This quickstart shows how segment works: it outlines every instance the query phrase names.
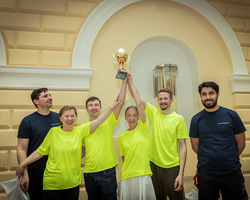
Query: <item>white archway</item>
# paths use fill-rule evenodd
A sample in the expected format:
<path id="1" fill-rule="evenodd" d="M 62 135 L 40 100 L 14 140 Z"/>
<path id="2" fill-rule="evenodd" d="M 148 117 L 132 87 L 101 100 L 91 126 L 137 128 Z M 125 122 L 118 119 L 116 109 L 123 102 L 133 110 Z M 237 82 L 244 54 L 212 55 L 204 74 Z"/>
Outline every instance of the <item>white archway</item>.
<path id="1" fill-rule="evenodd" d="M 217 30 L 223 39 L 228 49 L 232 62 L 234 74 L 229 76 L 228 78 L 231 83 L 232 87 L 232 92 L 250 92 L 250 79 L 242 50 L 238 40 L 235 34 L 230 26 L 221 14 L 208 3 L 202 0 L 171 0 L 175 2 L 182 4 L 191 8 L 199 13 L 205 17 Z M 72 62 L 72 68 L 89 68 L 90 57 L 92 48 L 96 37 L 102 27 L 108 19 L 118 11 L 124 7 L 128 5 L 139 1 L 140 0 L 129 0 L 123 1 L 109 0 L 105 0 L 99 4 L 95 10 L 91 13 L 83 25 L 77 37 L 73 53 Z"/>
<path id="2" fill-rule="evenodd" d="M 98 5 L 96 9 L 92 12 L 86 20 L 81 29 L 77 37 L 73 53 L 72 62 L 72 68 L 89 68 L 89 63 L 92 47 L 95 39 L 100 30 L 107 20 L 118 11 L 124 7 L 128 5 L 140 1 L 138 0 L 129 0 L 123 1 L 109 0 L 105 0 Z M 172 1 L 183 4 L 193 9 L 205 17 L 218 31 L 222 37 L 226 44 L 230 54 L 233 64 L 234 74 L 248 74 L 248 73 L 243 53 L 241 47 L 235 34 L 230 26 L 221 14 L 216 10 L 208 3 L 202 0 L 172 0 Z"/>

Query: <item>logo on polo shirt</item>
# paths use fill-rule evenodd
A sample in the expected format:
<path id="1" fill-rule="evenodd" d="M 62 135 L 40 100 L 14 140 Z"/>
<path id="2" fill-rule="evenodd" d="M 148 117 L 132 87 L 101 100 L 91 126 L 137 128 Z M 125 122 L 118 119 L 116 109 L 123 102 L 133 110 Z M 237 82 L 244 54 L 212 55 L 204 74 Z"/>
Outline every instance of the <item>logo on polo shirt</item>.
<path id="1" fill-rule="evenodd" d="M 55 125 L 59 126 L 61 124 L 59 123 L 53 123 L 55 124 L 51 124 L 51 126 L 55 126 Z"/>
<path id="2" fill-rule="evenodd" d="M 217 123 L 217 125 L 222 125 L 229 124 L 229 122 L 221 122 Z"/>

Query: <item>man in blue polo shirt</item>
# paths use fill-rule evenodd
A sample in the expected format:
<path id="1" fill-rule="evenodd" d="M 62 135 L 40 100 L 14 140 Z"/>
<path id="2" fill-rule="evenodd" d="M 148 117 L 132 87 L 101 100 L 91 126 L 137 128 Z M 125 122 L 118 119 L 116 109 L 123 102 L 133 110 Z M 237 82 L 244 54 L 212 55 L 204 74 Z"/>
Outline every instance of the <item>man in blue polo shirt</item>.
<path id="1" fill-rule="evenodd" d="M 199 85 L 198 90 L 200 94 L 201 101 L 205 108 L 205 109 L 193 116 L 190 127 L 190 137 L 193 150 L 198 156 L 198 163 L 197 167 L 198 173 L 198 180 L 199 200 L 218 200 L 220 191 L 224 200 L 242 200 L 242 183 L 244 183 L 244 178 L 241 171 L 241 165 L 239 159 L 240 156 L 245 147 L 245 132 L 246 130 L 240 118 L 236 112 L 232 110 L 219 106 L 217 102 L 219 95 L 219 86 L 213 82 L 205 82 Z"/>
<path id="2" fill-rule="evenodd" d="M 58 114 L 50 111 L 52 104 L 52 98 L 47 88 L 40 88 L 33 91 L 31 95 L 31 99 L 34 104 L 37 108 L 37 111 L 25 117 L 20 124 L 17 137 L 18 137 L 17 156 L 18 162 L 19 164 L 34 151 L 38 148 L 43 141 L 48 132 L 52 127 L 60 125 L 60 120 Z M 25 192 L 29 191 L 28 192 L 31 200 L 43 200 L 43 174 L 46 164 L 47 156 L 44 157 L 29 165 L 25 169 L 20 185 L 21 189 Z"/>

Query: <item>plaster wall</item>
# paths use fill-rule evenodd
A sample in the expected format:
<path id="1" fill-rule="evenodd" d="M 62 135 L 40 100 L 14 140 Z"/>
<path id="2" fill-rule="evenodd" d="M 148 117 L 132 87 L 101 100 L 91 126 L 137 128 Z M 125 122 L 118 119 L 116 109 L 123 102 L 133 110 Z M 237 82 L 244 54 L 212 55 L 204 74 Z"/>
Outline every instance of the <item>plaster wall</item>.
<path id="1" fill-rule="evenodd" d="M 36 0 L 2 0 L 0 3 L 0 19 L 1 31 L 6 45 L 7 55 L 7 64 L 10 65 L 56 67 L 70 67 L 73 48 L 76 37 L 80 29 L 86 18 L 90 13 L 101 1 L 84 1 L 58 0 L 52 1 L 46 0 L 42 1 Z"/>
<path id="2" fill-rule="evenodd" d="M 52 90 L 54 111 L 58 111 L 62 106 L 67 104 L 76 106 L 79 110 L 78 124 L 87 121 L 84 103 L 89 96 L 96 95 L 102 100 L 104 110 L 110 104 L 119 92 L 121 82 L 114 78 L 118 64 L 112 57 L 112 53 L 116 53 L 119 47 L 123 47 L 132 58 L 125 66 L 133 73 L 134 81 L 139 91 L 146 100 L 154 102 L 151 96 L 152 90 L 152 78 L 150 74 L 155 65 L 168 62 L 179 64 L 179 76 L 177 80 L 177 104 L 178 112 L 184 116 L 188 127 L 192 115 L 202 109 L 196 89 L 198 84 L 209 79 L 217 82 L 220 86 L 221 93 L 219 104 L 237 111 L 241 117 L 248 130 L 246 134 L 247 140 L 247 146 L 242 156 L 242 169 L 246 178 L 246 185 L 250 191 L 250 102 L 250 94 L 244 93 L 238 93 L 232 94 L 227 76 L 233 74 L 233 69 L 229 53 L 223 40 L 215 28 L 202 16 L 193 10 L 183 5 L 174 2 L 173 1 L 143 1 L 129 5 L 113 15 L 105 24 L 96 37 L 92 50 L 90 60 L 90 68 L 95 69 L 90 81 L 90 91 L 78 91 Z M 86 18 L 101 1 L 75 1 L 71 0 L 55 1 L 44 1 L 42 5 L 39 0 L 1 0 L 0 5 L 0 30 L 5 44 L 7 65 L 54 67 L 71 68 L 72 53 L 77 35 Z M 35 110 L 30 101 L 30 94 L 32 90 L 14 90 L 0 89 L 0 181 L 7 180 L 13 178 L 17 163 L 16 159 L 17 129 L 22 118 Z M 250 74 L 250 2 L 245 0 L 217 0 L 208 1 L 228 22 L 234 31 L 240 43 L 243 50 L 248 71 Z M 184 181 L 187 192 L 193 189 L 192 177 L 195 171 L 196 157 L 190 147 L 189 141 L 187 141 L 188 155 Z M 115 131 L 116 136 L 126 128 L 126 124 L 123 119 Z M 0 199 L 7 199 L 1 187 L 0 189 Z M 131 97 L 127 94 L 125 107 L 130 104 Z"/>
<path id="3" fill-rule="evenodd" d="M 177 106 L 178 112 L 184 116 L 187 122 L 187 128 L 192 115 L 202 109 L 198 95 L 197 90 L 198 83 L 209 79 L 219 83 L 221 90 L 220 105 L 233 109 L 234 105 L 233 103 L 231 89 L 228 83 L 227 76 L 233 73 L 230 57 L 226 47 L 222 39 L 218 33 L 207 20 L 187 7 L 170 2 L 166 4 L 162 2 L 147 2 L 143 3 L 139 2 L 126 7 L 121 10 L 110 18 L 102 28 L 97 36 L 92 49 L 92 55 L 90 61 L 90 66 L 95 68 L 94 76 L 90 80 L 91 94 L 101 96 L 104 103 L 112 101 L 112 97 L 106 94 L 112 90 L 119 92 L 120 82 L 112 78 L 116 75 L 117 63 L 113 59 L 109 52 L 116 52 L 118 48 L 123 47 L 129 55 L 132 55 L 130 61 L 124 66 L 130 69 L 133 75 L 135 84 L 140 92 L 143 98 L 154 104 L 152 86 L 152 71 L 156 65 L 164 63 L 172 63 L 179 64 L 179 76 L 177 79 Z M 185 177 L 187 187 L 187 191 L 193 187 L 191 182 L 196 162 L 196 157 L 191 149 L 188 140 L 188 156 Z M 119 133 L 126 128 L 126 123 L 122 119 L 120 123 L 115 129 L 115 134 Z M 191 64 L 190 62 L 182 63 L 181 61 L 190 59 L 193 55 L 195 62 Z M 188 50 L 178 45 L 178 42 L 188 45 Z M 127 96 L 127 102 L 125 107 L 130 104 L 131 98 Z M 243 159 L 244 167 L 248 164 Z M 105 63 L 113 63 L 113 66 L 107 65 Z M 99 83 L 99 81 L 107 83 L 104 85 Z M 249 109 L 244 111 L 249 114 Z M 154 23 L 159 20 L 161 23 Z M 191 50 L 190 54 L 186 53 Z M 125 28 L 117 28 L 121 26 Z M 178 40 L 176 42 L 173 38 Z M 121 117 L 124 117 L 122 113 Z"/>

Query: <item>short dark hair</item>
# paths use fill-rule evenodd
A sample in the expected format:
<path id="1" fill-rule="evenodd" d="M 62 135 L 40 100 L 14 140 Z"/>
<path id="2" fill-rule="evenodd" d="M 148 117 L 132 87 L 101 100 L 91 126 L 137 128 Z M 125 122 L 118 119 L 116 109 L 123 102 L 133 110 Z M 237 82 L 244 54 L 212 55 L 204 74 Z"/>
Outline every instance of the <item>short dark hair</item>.
<path id="1" fill-rule="evenodd" d="M 163 93 L 168 93 L 170 97 L 171 100 L 173 97 L 172 91 L 168 89 L 162 89 L 158 91 L 158 95 L 159 95 L 159 93 L 165 92 Z M 158 97 L 159 97 L 160 96 L 158 96 Z"/>
<path id="2" fill-rule="evenodd" d="M 210 87 L 214 89 L 218 95 L 219 91 L 219 87 L 215 82 L 209 81 L 211 82 L 207 81 L 209 82 L 204 82 L 198 86 L 198 91 L 200 95 L 201 93 L 202 88 L 206 87 Z"/>
<path id="3" fill-rule="evenodd" d="M 34 105 L 37 107 L 37 106 L 34 102 L 34 100 L 39 100 L 39 97 L 42 92 L 46 93 L 44 92 L 48 91 L 48 88 L 40 88 L 38 89 L 33 90 L 33 92 L 31 94 L 31 99 Z"/>
<path id="4" fill-rule="evenodd" d="M 96 100 L 100 101 L 99 102 L 101 108 L 101 103 L 100 99 L 94 96 L 90 97 L 86 100 L 86 109 L 87 107 L 88 102 Z"/>
<path id="5" fill-rule="evenodd" d="M 59 117 L 61 117 L 65 111 L 70 110 L 74 110 L 76 117 L 77 115 L 77 111 L 76 107 L 72 106 L 64 106 L 64 107 L 60 109 L 59 113 Z"/>
<path id="6" fill-rule="evenodd" d="M 137 115 L 138 114 L 138 110 L 136 106 L 128 106 L 125 111 L 125 115 L 126 117 L 126 113 L 129 109 L 133 109 L 137 111 Z"/>

